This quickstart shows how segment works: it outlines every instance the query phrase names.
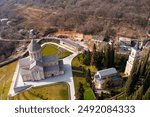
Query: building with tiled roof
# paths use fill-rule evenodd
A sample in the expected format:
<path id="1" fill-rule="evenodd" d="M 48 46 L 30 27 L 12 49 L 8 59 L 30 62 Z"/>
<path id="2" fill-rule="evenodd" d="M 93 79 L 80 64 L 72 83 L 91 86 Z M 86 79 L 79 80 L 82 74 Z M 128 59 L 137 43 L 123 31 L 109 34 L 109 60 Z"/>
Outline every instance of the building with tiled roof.
<path id="1" fill-rule="evenodd" d="M 104 86 L 104 84 L 107 78 L 110 78 L 113 84 L 113 86 L 117 86 L 121 84 L 120 83 L 121 80 L 117 71 L 115 68 L 109 68 L 107 69 L 106 69 L 98 71 L 97 72 L 94 76 L 94 81 L 96 90 L 97 89 L 105 89 Z"/>

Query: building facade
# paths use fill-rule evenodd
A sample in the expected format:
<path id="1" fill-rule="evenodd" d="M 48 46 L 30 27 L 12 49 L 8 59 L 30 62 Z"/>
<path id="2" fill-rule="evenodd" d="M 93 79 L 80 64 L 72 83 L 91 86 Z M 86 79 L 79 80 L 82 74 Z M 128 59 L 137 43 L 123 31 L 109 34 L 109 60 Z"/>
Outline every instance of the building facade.
<path id="1" fill-rule="evenodd" d="M 137 42 L 135 46 L 136 47 L 131 48 L 131 54 L 129 56 L 126 66 L 125 71 L 125 75 L 129 76 L 131 73 L 131 71 L 135 62 L 136 62 L 137 59 L 138 61 L 139 55 L 139 42 Z"/>
<path id="2" fill-rule="evenodd" d="M 20 59 L 18 63 L 19 67 L 18 74 L 18 78 L 22 78 L 24 82 L 27 81 L 37 81 L 42 80 L 46 78 L 52 77 L 57 75 L 64 74 L 63 61 L 64 60 L 59 60 L 57 55 L 49 56 L 45 56 L 47 57 L 42 56 L 41 51 L 41 46 L 34 40 L 32 40 L 28 47 L 29 56 L 25 58 Z"/>

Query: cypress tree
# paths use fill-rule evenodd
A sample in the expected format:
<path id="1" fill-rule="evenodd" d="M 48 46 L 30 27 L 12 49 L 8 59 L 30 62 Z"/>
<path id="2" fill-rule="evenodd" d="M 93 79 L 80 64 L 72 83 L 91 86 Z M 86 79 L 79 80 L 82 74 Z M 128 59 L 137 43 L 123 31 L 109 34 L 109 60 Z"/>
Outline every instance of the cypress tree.
<path id="1" fill-rule="evenodd" d="M 149 53 L 148 51 L 147 55 L 145 55 L 141 68 L 140 74 L 143 76 L 146 70 L 147 63 L 148 61 L 150 51 Z"/>
<path id="2" fill-rule="evenodd" d="M 79 86 L 79 90 L 78 90 L 80 94 L 80 99 L 84 99 L 84 94 L 85 90 L 82 83 L 80 81 Z"/>
<path id="3" fill-rule="evenodd" d="M 148 69 L 148 72 L 147 72 L 145 80 L 143 84 L 143 94 L 145 94 L 147 90 L 150 86 L 150 69 Z"/>
<path id="4" fill-rule="evenodd" d="M 103 54 L 102 52 L 97 52 L 96 56 L 97 54 L 96 59 L 95 63 L 96 61 L 95 65 L 98 70 L 100 70 L 100 69 L 103 65 L 102 66 Z"/>
<path id="5" fill-rule="evenodd" d="M 114 67 L 114 60 L 115 56 L 114 58 L 115 54 L 114 47 L 109 45 L 105 48 L 105 53 L 104 62 L 104 66 L 105 68 Z"/>
<path id="6" fill-rule="evenodd" d="M 110 56 L 109 58 L 110 54 L 110 46 L 108 45 L 109 46 L 105 48 L 105 53 L 104 62 L 104 66 L 105 68 L 109 68 L 110 62 Z"/>
<path id="7" fill-rule="evenodd" d="M 113 45 L 110 47 L 110 54 L 109 52 L 110 58 L 110 65 L 108 66 L 113 67 L 114 67 L 114 63 L 115 53 Z"/>
<path id="8" fill-rule="evenodd" d="M 144 100 L 150 100 L 150 86 L 143 97 Z"/>
<path id="9" fill-rule="evenodd" d="M 138 74 L 134 73 L 130 75 L 126 83 L 126 88 L 125 86 L 126 91 L 125 89 L 126 93 L 126 96 L 130 96 L 134 91 L 135 86 L 136 82 L 137 75 Z"/>
<path id="10" fill-rule="evenodd" d="M 83 56 L 83 64 L 88 65 L 90 65 L 91 59 L 91 53 L 88 49 L 88 51 L 84 51 Z"/>
<path id="11" fill-rule="evenodd" d="M 79 81 L 79 86 L 78 91 L 76 95 L 76 98 L 79 100 L 83 100 L 84 98 L 84 94 L 85 90 L 82 83 L 80 82 Z"/>
<path id="12" fill-rule="evenodd" d="M 96 63 L 96 53 L 97 55 L 96 49 L 96 45 L 94 43 L 93 48 L 91 59 L 91 65 L 95 65 Z"/>
<path id="13" fill-rule="evenodd" d="M 136 76 L 135 77 L 137 78 L 134 79 L 135 81 L 134 80 L 135 84 L 136 84 L 140 78 L 140 72 L 141 66 L 141 62 L 140 62 L 137 67 L 135 74 Z"/>
<path id="14" fill-rule="evenodd" d="M 86 80 L 90 85 L 92 81 L 91 76 L 91 72 L 89 68 L 86 73 Z"/>
<path id="15" fill-rule="evenodd" d="M 132 80 L 133 80 L 131 76 L 130 75 L 127 81 L 126 80 L 126 85 L 125 90 L 127 98 L 129 95 L 130 97 L 132 90 L 131 92 L 132 88 L 131 89 Z"/>
<path id="16" fill-rule="evenodd" d="M 143 90 L 143 86 L 141 86 L 135 93 L 135 94 L 132 99 L 137 100 L 142 100 Z"/>

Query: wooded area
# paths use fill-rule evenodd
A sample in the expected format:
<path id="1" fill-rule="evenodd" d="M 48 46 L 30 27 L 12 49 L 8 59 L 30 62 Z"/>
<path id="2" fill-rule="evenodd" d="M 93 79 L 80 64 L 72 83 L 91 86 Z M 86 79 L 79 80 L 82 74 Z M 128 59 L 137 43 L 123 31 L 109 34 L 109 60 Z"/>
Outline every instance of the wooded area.
<path id="1" fill-rule="evenodd" d="M 0 18 L 4 18 L 15 19 L 14 24 L 10 27 L 0 24 L 0 33 L 2 37 L 14 39 L 23 39 L 25 35 L 21 35 L 17 32 L 21 29 L 28 29 L 40 27 L 40 32 L 41 30 L 45 26 L 41 23 L 43 22 L 47 24 L 45 24 L 48 28 L 53 27 L 56 29 L 63 29 L 69 31 L 75 30 L 80 33 L 96 35 L 106 34 L 110 36 L 111 35 L 115 36 L 117 33 L 118 29 L 124 25 L 134 29 L 145 33 L 148 29 L 149 25 L 148 23 L 150 16 L 150 0 L 0 0 Z M 37 13 L 34 20 L 35 24 L 33 23 L 32 18 L 27 19 L 22 12 L 27 9 L 25 7 L 23 11 L 21 11 L 17 10 L 18 6 L 26 6 L 33 8 L 36 7 L 36 9 L 40 9 L 42 12 L 39 16 Z M 0 52 L 3 50 L 8 49 L 5 48 L 5 44 L 0 43 Z M 12 48 L 12 44 L 7 43 L 7 48 Z M 37 21 L 36 16 L 38 20 L 38 16 L 43 17 L 41 20 Z M 45 15 L 41 16 L 44 12 L 45 11 Z M 28 12 L 29 17 L 30 16 L 30 12 Z M 31 16 L 35 15 L 35 14 L 31 14 Z M 0 56 L 4 54 L 0 53 Z"/>

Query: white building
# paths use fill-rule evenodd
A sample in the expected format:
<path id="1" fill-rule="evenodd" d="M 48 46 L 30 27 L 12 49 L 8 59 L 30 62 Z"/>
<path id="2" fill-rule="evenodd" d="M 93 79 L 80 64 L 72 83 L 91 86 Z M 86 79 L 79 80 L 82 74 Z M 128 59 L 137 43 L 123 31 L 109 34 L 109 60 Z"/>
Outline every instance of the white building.
<path id="1" fill-rule="evenodd" d="M 111 68 L 107 69 L 101 70 L 96 73 L 94 77 L 95 88 L 98 89 L 104 89 L 103 84 L 104 86 L 104 83 L 107 78 L 111 78 L 112 82 L 113 82 L 114 86 L 118 86 L 120 84 L 120 80 L 121 80 L 117 71 L 115 68 Z"/>
<path id="2" fill-rule="evenodd" d="M 136 60 L 138 60 L 139 56 L 139 42 L 137 42 L 135 46 L 136 47 L 131 48 L 131 54 L 129 56 L 126 66 L 125 71 L 125 75 L 128 75 L 126 76 L 130 75 L 131 71 Z"/>
<path id="3" fill-rule="evenodd" d="M 17 75 L 17 79 L 21 78 L 24 82 L 27 81 L 37 81 L 54 76 L 62 74 L 64 74 L 63 61 L 58 59 L 58 57 L 57 55 L 49 56 L 45 56 L 47 57 L 42 56 L 41 51 L 41 46 L 34 40 L 32 40 L 28 47 L 29 56 L 25 58 L 20 59 L 18 63 L 19 68 L 18 71 Z"/>

